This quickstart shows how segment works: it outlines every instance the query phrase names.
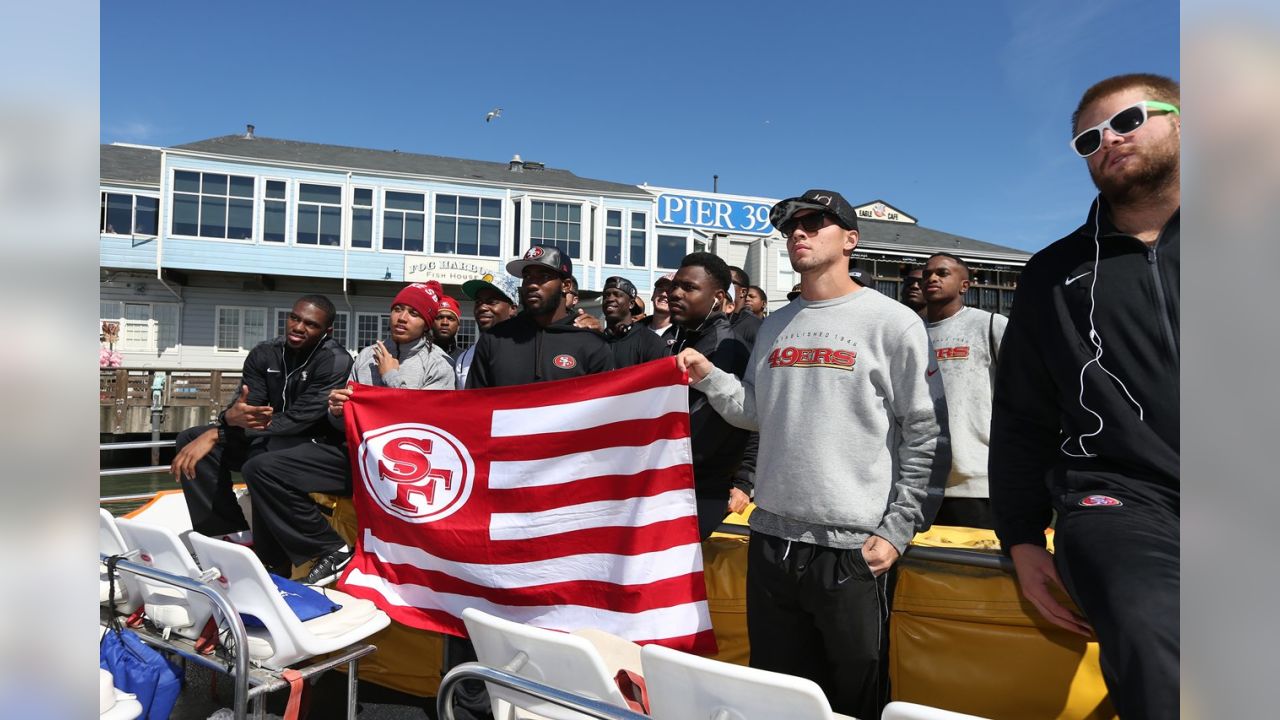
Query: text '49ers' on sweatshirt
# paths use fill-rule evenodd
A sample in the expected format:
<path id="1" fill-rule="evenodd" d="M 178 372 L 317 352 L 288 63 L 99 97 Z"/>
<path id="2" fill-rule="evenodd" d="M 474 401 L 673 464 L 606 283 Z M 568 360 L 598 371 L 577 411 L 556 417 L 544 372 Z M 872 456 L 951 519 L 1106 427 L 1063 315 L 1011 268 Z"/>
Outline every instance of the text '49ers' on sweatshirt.
<path id="1" fill-rule="evenodd" d="M 942 385 L 923 322 L 904 305 L 864 287 L 840 298 L 810 302 L 799 298 L 765 319 L 742 382 L 717 368 L 692 387 L 705 393 L 715 409 L 736 426 L 760 431 L 752 530 L 773 536 L 835 548 L 858 548 L 873 534 L 886 539 L 902 552 L 916 533 L 924 528 L 940 501 L 951 462 Z"/>

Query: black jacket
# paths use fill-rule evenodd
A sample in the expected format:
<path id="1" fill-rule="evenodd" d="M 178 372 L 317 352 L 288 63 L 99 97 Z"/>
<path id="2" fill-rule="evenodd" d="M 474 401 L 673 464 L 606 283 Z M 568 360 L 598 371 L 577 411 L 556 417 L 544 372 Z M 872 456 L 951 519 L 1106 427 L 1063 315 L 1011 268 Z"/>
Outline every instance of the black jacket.
<path id="1" fill-rule="evenodd" d="M 748 310 L 743 309 L 730 318 L 731 327 L 746 344 L 748 351 L 754 348 L 755 343 L 762 320 Z"/>
<path id="2" fill-rule="evenodd" d="M 616 370 L 671 356 L 667 342 L 648 328 L 638 323 L 631 323 L 617 333 L 610 329 L 606 330 L 604 336 L 609 345 L 614 361 Z"/>
<path id="3" fill-rule="evenodd" d="M 696 496 L 727 500 L 730 486 L 736 486 L 749 493 L 753 484 L 758 434 L 731 425 L 718 414 L 701 391 L 690 388 L 690 426 Z M 686 348 L 693 348 L 709 359 L 713 365 L 742 379 L 751 353 L 744 341 L 733 329 L 727 316 L 717 311 L 708 317 L 700 332 L 693 333 L 680 326 L 675 331 L 676 340 L 671 353 L 676 354 Z"/>
<path id="4" fill-rule="evenodd" d="M 249 388 L 248 405 L 271 405 L 273 412 L 270 427 L 263 431 L 228 428 L 227 433 L 243 434 L 252 442 L 266 442 L 268 449 L 281 449 L 297 444 L 298 439 L 315 439 L 330 444 L 342 444 L 344 432 L 327 421 L 327 399 L 329 391 L 346 384 L 354 358 L 337 342 L 327 336 L 309 352 L 299 353 L 289 350 L 282 337 L 260 343 L 251 350 L 244 363 L 242 381 Z"/>
<path id="5" fill-rule="evenodd" d="M 1043 530 L 1049 525 L 1052 508 L 1072 507 L 1094 493 L 1126 501 L 1158 504 L 1179 513 L 1180 219 L 1176 212 L 1152 247 L 1113 228 L 1104 202 L 1095 246 L 1095 212 L 1081 228 L 1036 254 L 1022 271 L 1000 353 L 993 404 L 989 466 L 991 496 L 998 535 L 1004 548 L 1020 543 L 1044 544 Z"/>
<path id="6" fill-rule="evenodd" d="M 495 326 L 488 332 L 480 335 L 467 379 L 467 388 L 499 387 L 570 378 L 615 369 L 612 355 L 604 338 L 595 331 L 573 326 L 573 316 L 568 316 L 544 329 L 539 327 L 527 313 L 520 314 Z"/>

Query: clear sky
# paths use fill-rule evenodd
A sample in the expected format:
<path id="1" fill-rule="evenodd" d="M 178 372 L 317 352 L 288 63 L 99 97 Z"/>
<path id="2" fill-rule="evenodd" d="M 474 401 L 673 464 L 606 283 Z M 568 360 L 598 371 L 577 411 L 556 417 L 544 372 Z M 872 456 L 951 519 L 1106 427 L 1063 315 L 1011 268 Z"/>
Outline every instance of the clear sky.
<path id="1" fill-rule="evenodd" d="M 1080 225 L 1094 192 L 1082 162 L 1068 150 L 1069 116 L 1084 89 L 1101 78 L 1125 72 L 1153 72 L 1179 78 L 1179 4 L 1170 0 L 931 0 L 920 2 L 567 2 L 330 2 L 188 2 L 129 0 L 101 5 L 101 141 L 172 145 L 241 132 L 253 122 L 259 136 L 506 162 L 514 154 L 590 178 L 709 191 L 717 174 L 720 192 L 782 198 L 816 186 L 838 190 L 853 204 L 880 198 L 936 229 L 1033 251 Z M 503 107 L 501 118 L 485 123 L 485 113 Z"/>

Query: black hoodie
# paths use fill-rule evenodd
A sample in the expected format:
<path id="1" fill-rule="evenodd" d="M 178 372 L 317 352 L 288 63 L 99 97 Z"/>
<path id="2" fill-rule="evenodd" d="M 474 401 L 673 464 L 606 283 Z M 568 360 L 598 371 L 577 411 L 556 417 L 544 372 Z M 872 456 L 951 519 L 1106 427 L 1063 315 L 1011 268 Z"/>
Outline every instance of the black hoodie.
<path id="1" fill-rule="evenodd" d="M 524 312 L 493 327 L 489 332 L 480 335 L 467 378 L 467 388 L 479 388 L 508 386 L 576 377 L 615 369 L 611 352 L 604 338 L 595 331 L 574 326 L 572 316 L 568 316 L 543 328 L 537 325 L 529 314 Z"/>
<path id="2" fill-rule="evenodd" d="M 269 449 L 283 449 L 298 443 L 298 439 L 312 439 L 329 444 L 341 444 L 345 438 L 344 432 L 328 423 L 327 400 L 329 391 L 346 384 L 353 362 L 352 356 L 337 342 L 326 336 L 312 349 L 305 352 L 289 350 L 282 336 L 260 343 L 251 350 L 243 364 L 242 383 L 249 387 L 248 405 L 270 405 L 273 411 L 270 427 L 262 431 L 228 427 L 227 432 L 234 434 L 244 433 L 251 441 L 265 442 Z"/>
<path id="3" fill-rule="evenodd" d="M 735 486 L 749 494 L 753 485 L 758 434 L 731 425 L 715 410 L 702 392 L 691 388 L 689 403 L 692 454 L 696 496 L 704 498 L 728 500 L 730 486 Z M 676 327 L 672 355 L 691 347 L 700 352 L 715 366 L 742 380 L 751 353 L 745 342 L 734 330 L 728 317 L 720 312 L 714 312 L 702 323 L 698 332 Z"/>
<path id="4" fill-rule="evenodd" d="M 1105 202 L 1101 213 L 1091 212 L 1084 226 L 1033 256 L 1021 275 L 999 357 L 993 405 L 989 462 L 990 486 L 997 533 L 1005 550 L 1020 542 L 1042 545 L 1053 507 L 1073 506 L 1094 493 L 1125 501 L 1156 504 L 1179 513 L 1180 219 L 1176 211 L 1152 247 L 1117 230 L 1111 223 Z"/>

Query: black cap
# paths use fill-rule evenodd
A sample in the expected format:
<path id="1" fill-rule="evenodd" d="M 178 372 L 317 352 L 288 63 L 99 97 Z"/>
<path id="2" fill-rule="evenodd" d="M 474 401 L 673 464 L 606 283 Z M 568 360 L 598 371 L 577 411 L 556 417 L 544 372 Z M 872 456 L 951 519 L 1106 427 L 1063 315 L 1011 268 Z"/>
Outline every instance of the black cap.
<path id="1" fill-rule="evenodd" d="M 617 288 L 633 299 L 639 295 L 637 289 L 632 282 L 621 276 L 610 276 L 605 281 L 603 288 L 604 291 Z"/>
<path id="2" fill-rule="evenodd" d="M 786 296 L 788 301 L 792 301 L 801 294 L 801 283 L 796 283 L 790 292 L 788 292 Z"/>
<path id="3" fill-rule="evenodd" d="M 842 227 L 851 230 L 858 230 L 856 211 L 837 191 L 812 189 L 805 192 L 802 196 L 785 199 L 774 205 L 770 211 L 769 218 L 772 225 L 777 229 L 798 211 L 808 209 L 830 213 Z"/>
<path id="4" fill-rule="evenodd" d="M 539 245 L 533 245 L 526 252 L 521 259 L 511 261 L 507 264 L 506 269 L 508 273 L 517 277 L 522 277 L 522 273 L 525 268 L 531 266 L 540 266 L 548 268 L 557 273 L 563 278 L 571 276 L 573 271 L 571 259 L 563 255 L 559 249 L 553 246 Z"/>
<path id="5" fill-rule="evenodd" d="M 859 284 L 865 287 L 869 287 L 871 283 L 871 278 L 869 274 L 857 269 L 851 269 L 849 272 L 849 277 Z"/>

